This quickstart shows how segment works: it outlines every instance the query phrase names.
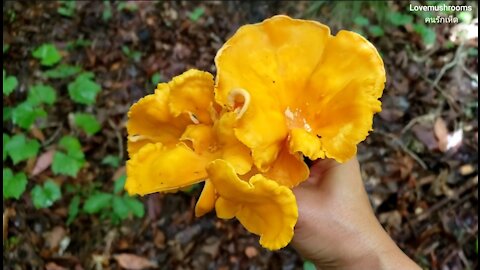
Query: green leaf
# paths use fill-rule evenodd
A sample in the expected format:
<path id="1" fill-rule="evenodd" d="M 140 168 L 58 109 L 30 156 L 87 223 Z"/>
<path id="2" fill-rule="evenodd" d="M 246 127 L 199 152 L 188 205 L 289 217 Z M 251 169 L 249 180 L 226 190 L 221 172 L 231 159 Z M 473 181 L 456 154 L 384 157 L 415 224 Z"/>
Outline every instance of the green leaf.
<path id="1" fill-rule="evenodd" d="M 123 53 L 128 57 L 130 57 L 131 52 L 129 48 L 126 46 L 122 46 L 121 48 Z"/>
<path id="2" fill-rule="evenodd" d="M 196 183 L 198 184 L 194 184 L 184 188 L 182 188 L 182 192 L 189 194 L 191 194 L 197 189 L 200 187 L 200 184 Z"/>
<path id="3" fill-rule="evenodd" d="M 66 78 L 76 74 L 80 72 L 81 71 L 81 67 L 77 66 L 73 66 L 64 64 L 62 64 L 52 69 L 48 70 L 43 74 L 48 78 L 52 78 L 57 79 Z"/>
<path id="4" fill-rule="evenodd" d="M 74 115 L 74 121 L 75 125 L 79 127 L 83 130 L 84 130 L 86 134 L 90 135 L 90 136 L 96 133 L 101 129 L 101 125 L 99 123 L 96 119 L 94 115 L 85 113 L 77 113 L 75 114 Z"/>
<path id="5" fill-rule="evenodd" d="M 105 165 L 109 165 L 115 168 L 117 168 L 119 166 L 120 162 L 120 158 L 118 156 L 110 155 L 106 155 L 108 156 L 104 157 L 101 163 Z"/>
<path id="6" fill-rule="evenodd" d="M 36 156 L 40 147 L 40 143 L 34 139 L 28 139 L 22 134 L 18 134 L 10 138 L 10 139 L 5 146 L 6 151 L 11 158 L 14 164 L 15 165 L 22 161 Z"/>
<path id="7" fill-rule="evenodd" d="M 151 78 L 152 85 L 153 83 L 155 86 L 159 83 L 163 81 L 163 79 L 160 73 L 156 72 L 158 73 L 154 73 Z"/>
<path id="8" fill-rule="evenodd" d="M 4 168 L 3 171 L 3 197 L 6 199 L 12 198 L 19 199 L 24 192 L 26 188 L 27 184 L 27 178 L 25 174 L 26 173 L 21 172 L 14 175 L 12 171 L 8 168 Z"/>
<path id="9" fill-rule="evenodd" d="M 413 18 L 411 15 L 405 14 L 398 12 L 391 12 L 388 17 L 388 18 L 390 22 L 391 23 L 396 26 L 403 26 L 412 23 L 413 19 Z"/>
<path id="10" fill-rule="evenodd" d="M 6 145 L 7 145 L 10 139 L 10 136 L 7 134 L 3 133 L 3 161 L 5 161 L 7 157 L 8 153 L 6 149 Z"/>
<path id="11" fill-rule="evenodd" d="M 384 35 L 384 31 L 383 30 L 380 26 L 376 25 L 373 25 L 368 27 L 368 31 L 375 37 L 379 37 Z"/>
<path id="12" fill-rule="evenodd" d="M 134 51 L 130 50 L 130 48 L 126 46 L 122 46 L 122 51 L 128 58 L 132 59 L 136 62 L 138 62 L 141 58 L 142 55 L 141 52 L 137 51 Z"/>
<path id="13" fill-rule="evenodd" d="M 203 7 L 198 7 L 194 9 L 189 15 L 190 20 L 194 21 L 195 22 L 199 20 L 202 15 L 203 15 L 205 11 Z"/>
<path id="14" fill-rule="evenodd" d="M 38 105 L 44 103 L 51 105 L 56 101 L 56 94 L 55 89 L 50 86 L 41 84 L 36 84 L 30 88 L 27 99 L 29 99 L 28 100 L 32 106 Z"/>
<path id="15" fill-rule="evenodd" d="M 70 203 L 68 208 L 68 212 L 67 225 L 70 225 L 76 217 L 78 215 L 79 211 L 80 199 L 79 195 L 75 195 L 77 196 L 74 196 Z"/>
<path id="16" fill-rule="evenodd" d="M 84 160 L 80 160 L 60 152 L 55 152 L 52 163 L 52 170 L 54 174 L 59 175 L 59 174 L 73 177 L 77 177 L 76 176 L 78 172 L 83 166 L 85 162 Z"/>
<path id="17" fill-rule="evenodd" d="M 415 24 L 413 28 L 414 28 L 415 32 L 417 32 L 422 38 L 425 45 L 432 45 L 436 40 L 436 34 L 434 30 L 422 24 Z"/>
<path id="18" fill-rule="evenodd" d="M 67 85 L 68 90 L 69 94 L 73 101 L 77 103 L 88 105 L 92 105 L 96 102 L 96 97 L 101 88 L 99 84 L 92 80 L 94 74 L 90 72 L 84 72 L 77 76 L 75 80 Z"/>
<path id="19" fill-rule="evenodd" d="M 121 175 L 116 181 L 115 179 L 114 186 L 114 193 L 116 194 L 122 192 L 124 188 L 126 180 L 126 175 Z"/>
<path id="20" fill-rule="evenodd" d="M 52 43 L 47 43 L 42 45 L 35 50 L 33 52 L 33 57 L 38 59 L 40 60 L 42 65 L 47 66 L 51 66 L 57 63 L 61 60 L 62 57 L 56 48 Z"/>
<path id="21" fill-rule="evenodd" d="M 138 6 L 136 4 L 132 3 L 120 2 L 117 7 L 118 12 L 119 11 L 126 10 L 133 12 L 137 10 L 138 10 Z"/>
<path id="22" fill-rule="evenodd" d="M 98 192 L 88 197 L 84 204 L 83 210 L 88 213 L 91 214 L 97 213 L 103 209 L 104 209 L 110 206 L 112 202 L 111 203 L 112 198 L 112 194 L 102 192 Z"/>
<path id="23" fill-rule="evenodd" d="M 11 120 L 12 116 L 13 109 L 12 107 L 4 106 L 3 109 L 3 121 L 6 121 Z"/>
<path id="24" fill-rule="evenodd" d="M 20 127 L 25 129 L 29 129 L 34 122 L 39 118 L 43 118 L 47 116 L 47 114 L 42 108 L 36 107 L 28 100 L 26 100 L 15 107 L 12 111 L 12 122 Z"/>
<path id="25" fill-rule="evenodd" d="M 67 1 L 61 1 L 62 6 L 57 9 L 57 12 L 62 15 L 67 17 L 71 17 L 74 15 L 75 11 L 75 7 L 76 3 L 75 0 L 69 0 Z"/>
<path id="26" fill-rule="evenodd" d="M 316 267 L 311 261 L 305 260 L 303 266 L 303 270 L 316 270 Z"/>
<path id="27" fill-rule="evenodd" d="M 3 53 L 5 53 L 9 50 L 10 46 L 9 44 L 5 44 L 4 42 L 3 47 Z"/>
<path id="28" fill-rule="evenodd" d="M 54 204 L 53 203 L 61 198 L 61 190 L 59 186 L 55 182 L 51 180 L 47 180 L 43 186 L 37 185 L 31 190 L 32 201 L 36 209 L 43 208 L 47 208 Z"/>
<path id="29" fill-rule="evenodd" d="M 142 53 L 138 51 L 133 51 L 131 55 L 131 57 L 135 62 L 139 62 L 141 59 Z"/>
<path id="30" fill-rule="evenodd" d="M 368 18 L 362 16 L 358 16 L 354 18 L 354 23 L 359 26 L 365 26 L 369 25 L 369 21 Z"/>
<path id="31" fill-rule="evenodd" d="M 114 196 L 113 199 L 113 211 L 120 219 L 124 219 L 127 218 L 130 212 L 130 210 L 129 206 L 122 197 L 116 196 Z"/>
<path id="32" fill-rule="evenodd" d="M 82 38 L 78 38 L 77 40 L 68 42 L 66 46 L 67 51 L 68 50 L 71 50 L 80 47 L 86 47 L 91 45 L 91 41 L 90 40 L 86 40 Z"/>
<path id="33" fill-rule="evenodd" d="M 144 205 L 141 201 L 134 197 L 131 197 L 127 195 L 124 195 L 123 199 L 124 201 L 128 206 L 131 211 L 132 211 L 133 215 L 139 218 L 141 218 L 144 216 L 145 212 Z"/>
<path id="34" fill-rule="evenodd" d="M 473 17 L 472 13 L 467 11 L 463 11 L 461 12 L 457 15 L 460 21 L 464 23 L 468 23 L 467 24 L 471 22 Z"/>
<path id="35" fill-rule="evenodd" d="M 6 72 L 4 68 L 3 73 L 3 94 L 7 96 L 11 94 L 13 91 L 18 85 L 18 81 L 16 77 L 14 76 L 6 76 Z"/>
<path id="36" fill-rule="evenodd" d="M 112 16 L 111 4 L 110 3 L 108 0 L 105 0 L 103 1 L 104 5 L 104 9 L 102 15 L 102 17 L 103 21 L 108 22 Z"/>
<path id="37" fill-rule="evenodd" d="M 68 155 L 77 159 L 84 159 L 84 156 L 81 145 L 78 139 L 72 136 L 66 135 L 59 141 L 59 146 L 63 149 L 67 151 L 67 155 Z"/>

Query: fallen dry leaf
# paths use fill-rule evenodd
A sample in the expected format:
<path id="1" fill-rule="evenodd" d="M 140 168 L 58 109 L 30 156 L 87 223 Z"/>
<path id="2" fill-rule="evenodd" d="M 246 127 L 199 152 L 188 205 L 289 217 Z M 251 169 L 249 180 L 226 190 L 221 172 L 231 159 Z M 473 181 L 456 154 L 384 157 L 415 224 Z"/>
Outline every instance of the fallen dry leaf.
<path id="1" fill-rule="evenodd" d="M 122 268 L 136 270 L 153 268 L 158 267 L 157 264 L 151 261 L 144 257 L 143 257 L 133 254 L 121 253 L 123 254 L 120 254 L 114 255 L 114 258 Z"/>
<path id="2" fill-rule="evenodd" d="M 433 150 L 437 148 L 438 144 L 437 139 L 436 139 L 432 129 L 424 126 L 422 125 L 415 125 L 412 129 L 413 132 L 419 141 L 423 143 L 429 150 Z"/>
<path id="3" fill-rule="evenodd" d="M 57 249 L 61 241 L 64 237 L 66 235 L 66 231 L 63 227 L 59 226 L 55 226 L 51 231 L 45 233 L 44 235 L 47 246 L 51 249 Z"/>
<path id="4" fill-rule="evenodd" d="M 37 127 L 33 125 L 30 130 L 31 135 L 42 142 L 46 141 L 45 140 L 45 137 L 42 131 Z"/>
<path id="5" fill-rule="evenodd" d="M 474 171 L 475 173 L 475 168 L 470 164 L 464 164 L 466 165 L 462 165 L 459 169 L 459 173 L 462 175 L 468 175 L 473 173 Z"/>
<path id="6" fill-rule="evenodd" d="M 125 166 L 121 166 L 123 167 L 118 168 L 113 175 L 112 180 L 112 181 L 116 181 L 119 178 L 126 173 L 126 171 Z"/>
<path id="7" fill-rule="evenodd" d="M 447 151 L 451 149 L 455 152 L 459 147 L 461 144 L 463 140 L 463 130 L 461 129 L 459 129 L 448 135 L 447 140 L 447 144 L 446 149 Z"/>
<path id="8" fill-rule="evenodd" d="M 205 241 L 205 245 L 201 247 L 202 252 L 207 253 L 205 254 L 210 254 L 212 258 L 216 258 L 218 255 L 221 242 L 217 237 L 212 236 L 212 237 L 207 238 Z"/>
<path id="9" fill-rule="evenodd" d="M 45 267 L 46 270 L 65 270 L 68 268 L 65 268 L 61 266 L 60 266 L 54 262 L 50 262 L 46 264 Z"/>
<path id="10" fill-rule="evenodd" d="M 255 247 L 251 246 L 247 246 L 245 249 L 245 254 L 248 258 L 252 258 L 257 256 L 258 255 L 258 251 Z"/>
<path id="11" fill-rule="evenodd" d="M 55 151 L 55 150 L 52 149 L 40 155 L 36 161 L 35 165 L 30 175 L 33 177 L 39 174 L 45 170 L 51 165 Z"/>
<path id="12" fill-rule="evenodd" d="M 3 241 L 5 241 L 8 237 L 8 224 L 9 218 L 15 216 L 16 214 L 15 210 L 12 208 L 8 208 L 4 210 L 3 215 Z"/>
<path id="13" fill-rule="evenodd" d="M 438 147 L 440 151 L 445 152 L 446 152 L 447 148 L 448 140 L 448 131 L 447 126 L 444 120 L 440 117 L 438 117 L 435 122 L 434 127 L 434 133 L 436 138 L 438 142 Z"/>
<path id="14" fill-rule="evenodd" d="M 154 243 L 157 248 L 161 249 L 165 248 L 165 234 L 160 230 L 156 230 L 154 234 Z"/>
<path id="15" fill-rule="evenodd" d="M 400 230 L 401 229 L 402 219 L 401 213 L 397 210 L 392 210 L 394 211 L 385 212 L 379 215 L 379 221 L 387 227 L 392 228 L 392 227 L 398 230 Z"/>

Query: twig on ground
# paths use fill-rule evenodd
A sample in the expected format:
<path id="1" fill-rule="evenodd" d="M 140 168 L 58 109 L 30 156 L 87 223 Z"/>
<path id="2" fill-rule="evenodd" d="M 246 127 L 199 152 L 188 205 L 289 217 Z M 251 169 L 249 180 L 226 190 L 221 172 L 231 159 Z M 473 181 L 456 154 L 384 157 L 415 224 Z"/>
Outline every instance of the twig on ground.
<path id="1" fill-rule="evenodd" d="M 423 169 L 427 170 L 428 168 L 424 161 L 419 157 L 412 151 L 406 147 L 402 141 L 394 135 L 392 134 L 377 130 L 373 132 L 382 135 L 391 139 L 392 140 L 386 140 L 387 145 L 392 143 L 392 142 L 398 145 L 402 150 L 413 158 Z"/>
<path id="2" fill-rule="evenodd" d="M 434 86 L 432 88 L 436 90 L 446 99 L 450 106 L 458 112 L 461 111 L 457 104 L 456 103 L 454 98 L 450 95 L 442 88 L 437 85 L 433 85 L 434 84 L 434 82 L 422 74 L 421 73 L 420 77 L 429 83 Z"/>
<path id="3" fill-rule="evenodd" d="M 457 48 L 456 52 L 455 53 L 454 59 L 450 62 L 444 65 L 441 69 L 439 73 L 435 79 L 432 84 L 432 88 L 436 86 L 443 76 L 447 70 L 451 69 L 452 68 L 461 62 L 462 58 L 462 51 L 464 44 L 464 42 L 462 42 Z"/>
<path id="4" fill-rule="evenodd" d="M 46 147 L 52 143 L 58 136 L 63 128 L 63 124 L 59 124 L 57 128 L 51 136 L 45 141 L 44 141 L 42 146 L 45 147 Z"/>
<path id="5" fill-rule="evenodd" d="M 464 72 L 473 80 L 478 84 L 478 75 L 472 73 L 467 69 L 463 63 L 462 63 L 461 67 Z"/>
<path id="6" fill-rule="evenodd" d="M 441 209 L 452 200 L 460 198 L 459 197 L 459 196 L 468 190 L 473 188 L 477 186 L 478 184 L 478 176 L 475 176 L 454 191 L 452 196 L 446 197 L 436 203 L 430 207 L 429 206 L 428 210 L 417 216 L 415 220 L 412 222 L 415 224 L 432 216 L 432 214 L 436 212 Z"/>
<path id="7" fill-rule="evenodd" d="M 110 126 L 111 126 L 115 133 L 117 140 L 118 147 L 119 151 L 119 158 L 122 159 L 123 159 L 123 140 L 118 127 L 116 124 L 115 125 L 111 119 L 108 119 L 108 122 Z"/>
<path id="8" fill-rule="evenodd" d="M 412 118 L 406 126 L 401 130 L 401 134 L 403 134 L 415 125 L 415 124 L 425 122 L 432 122 L 434 121 L 436 116 L 438 116 L 434 113 L 428 113 L 423 115 L 422 115 Z"/>

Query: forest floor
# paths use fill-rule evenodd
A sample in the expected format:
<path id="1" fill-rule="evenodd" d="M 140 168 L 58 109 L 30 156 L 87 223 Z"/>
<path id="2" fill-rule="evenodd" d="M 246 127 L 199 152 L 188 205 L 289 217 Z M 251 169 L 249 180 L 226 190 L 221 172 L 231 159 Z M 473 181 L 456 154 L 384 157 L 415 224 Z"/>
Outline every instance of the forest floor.
<path id="1" fill-rule="evenodd" d="M 41 147 L 37 156 L 16 164 L 4 159 L 4 167 L 29 175 L 26 190 L 20 199 L 3 199 L 4 254 L 3 262 L 6 269 L 118 269 L 131 267 L 169 269 L 302 269 L 304 261 L 290 246 L 274 253 L 259 247 L 258 237 L 249 233 L 235 220 L 219 220 L 213 212 L 201 218 L 195 218 L 193 211 L 202 186 L 174 194 L 155 194 L 140 198 L 145 210 L 141 218 L 131 216 L 116 222 L 101 214 L 81 212 L 67 225 L 74 197 L 83 204 L 87 191 L 93 189 L 111 193 L 114 181 L 124 174 L 126 155 L 125 145 L 127 112 L 131 104 L 154 90 L 156 81 L 167 81 L 191 67 L 215 73 L 214 58 L 218 49 L 243 24 L 257 22 L 276 14 L 287 14 L 293 17 L 314 19 L 331 26 L 333 33 L 350 24 L 342 24 L 335 15 L 336 5 L 272 1 L 267 3 L 231 1 L 205 2 L 150 1 L 113 3 L 77 1 L 72 9 L 65 5 L 59 14 L 60 3 L 52 1 L 18 2 L 6 1 L 3 10 L 3 65 L 8 75 L 15 75 L 19 84 L 11 94 L 3 97 L 4 113 L 3 133 L 11 136 L 21 133 L 40 142 Z M 477 269 L 478 265 L 478 165 L 478 58 L 478 36 L 460 39 L 458 28 L 474 27 L 473 23 L 431 24 L 429 29 L 434 32 L 432 44 L 425 44 L 431 32 L 420 30 L 410 23 L 395 22 L 391 25 L 378 23 L 374 7 L 362 6 L 362 16 L 354 24 L 362 26 L 368 39 L 381 51 L 387 73 L 387 83 L 381 100 L 383 111 L 374 117 L 374 131 L 359 146 L 358 156 L 364 181 L 376 214 L 384 227 L 404 251 L 419 264 L 428 269 Z M 69 79 L 51 79 L 43 74 L 48 70 L 32 57 L 32 51 L 44 43 L 52 43 L 61 51 L 62 63 L 79 66 L 83 70 L 93 72 L 101 89 L 94 104 L 86 105 L 73 102 L 67 93 Z M 47 115 L 28 129 L 18 128 L 6 114 L 5 107 L 13 107 L 25 99 L 31 85 L 40 82 L 54 87 L 57 97 L 55 103 L 45 108 Z M 86 162 L 76 177 L 54 174 L 51 168 L 52 156 L 62 135 L 73 134 L 80 142 Z M 50 178 L 61 187 L 61 197 L 48 207 L 34 207 L 32 187 L 43 183 Z M 102 128 L 93 135 L 87 135 L 72 123 L 72 112 L 86 112 L 94 115 Z M 389 2 L 388 11 L 410 16 L 418 23 L 420 19 L 407 10 L 408 3 L 397 4 Z M 109 155 L 115 155 L 120 162 L 111 166 L 102 161 Z"/>

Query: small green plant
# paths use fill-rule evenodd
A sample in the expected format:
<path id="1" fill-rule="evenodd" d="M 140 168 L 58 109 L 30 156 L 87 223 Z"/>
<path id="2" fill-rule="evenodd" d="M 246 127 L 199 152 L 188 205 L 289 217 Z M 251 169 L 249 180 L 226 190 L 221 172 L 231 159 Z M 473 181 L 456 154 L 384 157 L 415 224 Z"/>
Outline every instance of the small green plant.
<path id="1" fill-rule="evenodd" d="M 109 193 L 96 191 L 96 192 L 89 196 L 84 203 L 83 209 L 86 213 L 91 214 L 95 214 L 99 212 L 103 209 L 108 207 L 111 206 L 111 203 L 113 195 Z"/>
<path id="2" fill-rule="evenodd" d="M 163 78 L 160 73 L 157 72 L 153 74 L 151 78 L 151 81 L 153 85 L 157 85 L 159 83 L 163 81 Z"/>
<path id="3" fill-rule="evenodd" d="M 39 59 L 41 64 L 45 66 L 52 66 L 57 63 L 63 58 L 53 43 L 46 43 L 44 44 L 43 44 L 33 51 L 32 56 L 37 59 Z"/>
<path id="4" fill-rule="evenodd" d="M 405 14 L 398 12 L 390 12 L 388 17 L 387 17 L 389 22 L 393 25 L 396 26 L 404 26 L 413 22 L 413 16 L 406 14 Z"/>
<path id="5" fill-rule="evenodd" d="M 201 18 L 205 11 L 203 7 L 197 7 L 191 12 L 190 12 L 188 16 L 189 16 L 190 20 L 194 21 L 195 22 L 199 20 Z"/>
<path id="6" fill-rule="evenodd" d="M 14 166 L 20 162 L 36 156 L 38 153 L 40 147 L 40 143 L 34 139 L 29 139 L 25 137 L 26 136 L 21 133 L 9 138 L 5 144 L 5 150 L 8 155 L 12 159 Z M 5 135 L 4 138 L 5 140 Z"/>
<path id="7" fill-rule="evenodd" d="M 94 81 L 94 74 L 91 72 L 84 72 L 79 74 L 73 82 L 69 83 L 67 87 L 70 97 L 74 102 L 87 105 L 92 105 L 95 103 L 97 94 L 101 89 L 100 85 Z"/>
<path id="8" fill-rule="evenodd" d="M 4 199 L 6 199 L 13 198 L 18 200 L 24 192 L 26 188 L 27 184 L 27 179 L 26 174 L 22 172 L 14 174 L 13 173 L 10 168 L 4 168 L 3 171 L 3 195 Z"/>
<path id="9" fill-rule="evenodd" d="M 384 35 L 384 31 L 383 28 L 377 25 L 372 25 L 368 27 L 368 30 L 371 35 L 375 37 L 379 37 Z"/>
<path id="10" fill-rule="evenodd" d="M 76 4 L 75 0 L 69 0 L 67 1 L 60 1 L 61 5 L 62 6 L 58 7 L 57 12 L 62 15 L 67 17 L 71 17 L 74 15 L 75 11 Z"/>
<path id="11" fill-rule="evenodd" d="M 112 15 L 112 10 L 110 2 L 107 0 L 105 0 L 103 1 L 104 7 L 102 14 L 102 17 L 103 21 L 107 22 L 111 19 Z"/>
<path id="12" fill-rule="evenodd" d="M 3 53 L 5 53 L 9 50 L 10 46 L 9 44 L 5 44 L 4 42 L 3 47 Z"/>
<path id="13" fill-rule="evenodd" d="M 356 31 L 360 33 L 363 33 L 362 28 L 365 28 L 368 32 L 371 35 L 375 37 L 383 36 L 384 32 L 383 28 L 378 25 L 372 25 L 368 19 L 369 18 L 364 17 L 360 15 L 354 18 L 354 23 L 357 29 Z"/>
<path id="14" fill-rule="evenodd" d="M 58 145 L 60 149 L 56 151 L 53 157 L 52 166 L 52 172 L 55 174 L 67 175 L 69 176 L 76 177 L 78 171 L 82 168 L 85 163 L 85 158 L 80 143 L 77 138 L 67 135 L 60 140 Z"/>
<path id="15" fill-rule="evenodd" d="M 14 21 L 15 21 L 16 17 L 16 12 L 12 9 L 8 9 L 7 12 L 7 16 L 10 23 Z"/>
<path id="16" fill-rule="evenodd" d="M 129 58 L 134 60 L 135 62 L 139 62 L 141 58 L 142 55 L 141 52 L 137 51 L 134 51 L 130 50 L 130 48 L 126 46 L 122 46 L 122 52 Z"/>
<path id="17" fill-rule="evenodd" d="M 87 192 L 83 192 L 85 199 L 82 207 L 80 207 L 81 199 L 82 196 L 76 195 L 72 200 L 69 206 L 69 212 L 67 224 L 70 224 L 81 211 L 87 214 L 99 214 L 101 218 L 108 219 L 114 224 L 119 224 L 119 222 L 131 216 L 140 218 L 144 216 L 145 212 L 143 203 L 135 197 L 131 197 L 123 192 L 126 179 L 127 176 L 123 175 L 115 181 L 113 191 L 112 193 L 98 190 L 95 186 Z M 80 191 L 73 188 L 73 191 L 78 194 Z"/>
<path id="18" fill-rule="evenodd" d="M 77 195 L 75 196 L 74 196 L 70 203 L 68 208 L 68 212 L 67 225 L 70 225 L 74 220 L 78 214 L 79 212 L 80 201 L 80 197 L 81 196 Z"/>
<path id="19" fill-rule="evenodd" d="M 120 11 L 126 10 L 132 12 L 136 12 L 134 11 L 138 10 L 138 6 L 134 3 L 133 2 L 129 2 L 125 1 L 126 2 L 120 2 L 117 7 L 117 10 Z"/>
<path id="20" fill-rule="evenodd" d="M 61 198 L 61 189 L 54 181 L 49 179 L 45 182 L 43 186 L 41 185 L 36 185 L 31 191 L 31 195 L 33 204 L 37 209 L 42 208 L 47 208 L 54 204 L 53 203 Z"/>
<path id="21" fill-rule="evenodd" d="M 412 25 L 415 32 L 419 34 L 422 38 L 424 44 L 428 46 L 433 44 L 436 39 L 436 35 L 435 30 L 425 25 L 423 21 L 425 17 L 431 17 L 436 16 L 431 12 L 421 12 L 416 14 L 418 19 L 420 19 L 418 23 L 414 23 L 415 19 L 412 15 L 406 14 L 399 12 L 390 12 L 388 18 L 388 22 L 392 25 L 397 27 L 402 26 Z"/>
<path id="22" fill-rule="evenodd" d="M 419 34 L 422 38 L 424 44 L 427 45 L 431 45 L 435 43 L 436 39 L 436 32 L 431 28 L 430 28 L 424 24 L 414 24 L 413 27 L 414 31 Z"/>
<path id="23" fill-rule="evenodd" d="M 20 242 L 20 240 L 19 238 L 15 236 L 12 236 L 8 238 L 5 243 L 5 248 L 7 251 L 10 250 L 14 249 Z"/>
<path id="24" fill-rule="evenodd" d="M 78 113 L 74 114 L 74 121 L 75 125 L 81 128 L 86 134 L 90 136 L 93 135 L 98 132 L 101 128 L 101 126 L 97 120 L 94 115 L 86 113 Z"/>
<path id="25" fill-rule="evenodd" d="M 461 22 L 469 24 L 472 20 L 473 18 L 473 14 L 471 12 L 463 11 L 458 14 L 458 17 Z"/>
<path id="26" fill-rule="evenodd" d="M 79 48 L 86 47 L 90 46 L 92 42 L 90 40 L 86 40 L 82 38 L 78 38 L 77 40 L 68 42 L 66 46 L 67 51 L 68 50 L 72 50 L 76 48 Z"/>
<path id="27" fill-rule="evenodd" d="M 110 165 L 112 167 L 117 168 L 120 164 L 120 158 L 117 156 L 112 155 L 108 155 L 104 157 L 101 163 L 105 165 Z"/>
<path id="28" fill-rule="evenodd" d="M 8 156 L 8 153 L 6 149 L 6 145 L 7 145 L 10 139 L 10 136 L 8 134 L 4 133 L 3 133 L 3 161 L 5 161 Z"/>
<path id="29" fill-rule="evenodd" d="M 28 93 L 27 101 L 33 106 L 39 105 L 44 103 L 49 105 L 53 105 L 53 104 L 56 100 L 56 93 L 54 89 L 50 86 L 42 84 L 37 84 L 32 86 L 31 86 Z"/>
<path id="30" fill-rule="evenodd" d="M 66 78 L 74 75 L 78 73 L 82 70 L 81 67 L 77 66 L 73 66 L 64 64 L 61 64 L 53 69 L 47 70 L 44 74 L 47 78 L 60 79 Z"/>
<path id="31" fill-rule="evenodd" d="M 303 264 L 303 270 L 316 270 L 316 267 L 311 261 L 305 260 Z"/>
<path id="32" fill-rule="evenodd" d="M 6 73 L 5 68 L 3 71 L 3 94 L 7 96 L 11 94 L 13 91 L 18 85 L 18 81 L 16 77 L 14 76 L 7 76 Z"/>
<path id="33" fill-rule="evenodd" d="M 11 120 L 12 115 L 12 111 L 13 111 L 12 107 L 6 106 L 4 106 L 3 109 L 3 120 L 4 122 L 7 121 Z"/>
<path id="34" fill-rule="evenodd" d="M 17 125 L 24 129 L 29 129 L 36 120 L 40 118 L 44 118 L 48 115 L 43 109 L 37 106 L 27 99 L 23 102 L 14 107 L 11 112 L 11 117 L 13 124 Z"/>

